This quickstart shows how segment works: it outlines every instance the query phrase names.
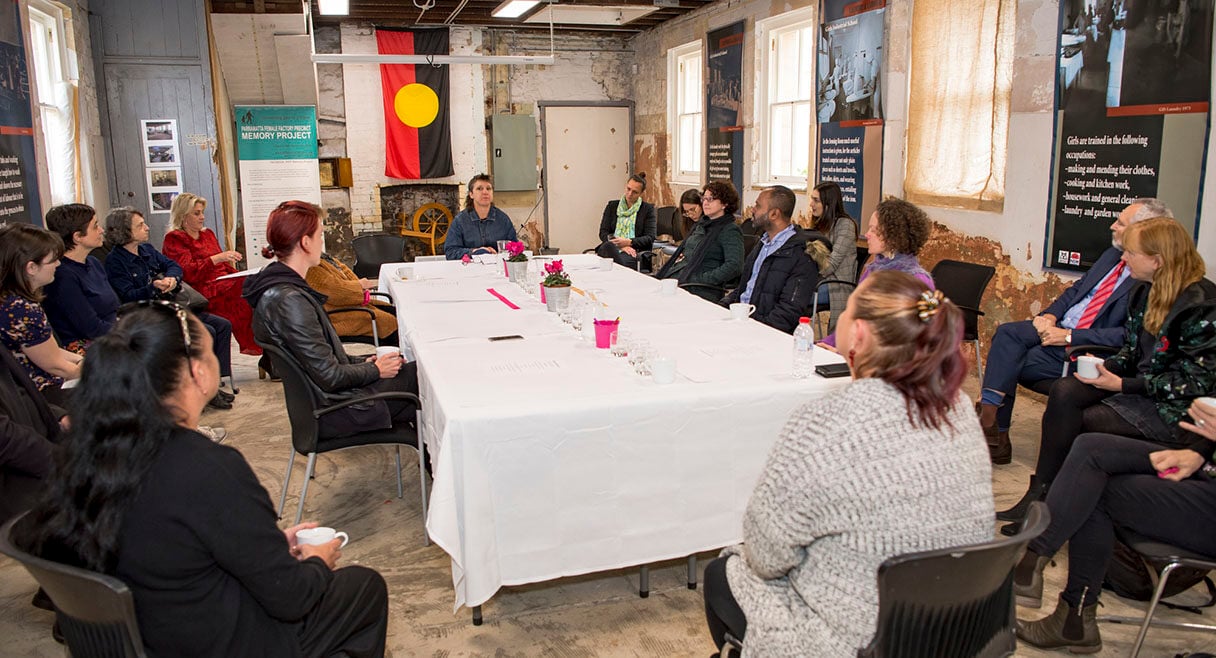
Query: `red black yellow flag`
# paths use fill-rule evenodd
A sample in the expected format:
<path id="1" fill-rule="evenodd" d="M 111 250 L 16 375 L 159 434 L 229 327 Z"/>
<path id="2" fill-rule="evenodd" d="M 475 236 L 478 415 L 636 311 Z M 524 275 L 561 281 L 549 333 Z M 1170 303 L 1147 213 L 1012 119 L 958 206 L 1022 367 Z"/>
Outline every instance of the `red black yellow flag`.
<path id="1" fill-rule="evenodd" d="M 451 151 L 449 108 L 449 71 L 446 65 L 381 64 L 380 68 L 385 116 L 386 150 L 386 175 L 393 178 L 414 179 L 445 177 L 454 173 Z M 415 54 L 448 55 L 449 35 L 447 29 L 420 30 L 377 28 L 376 35 L 379 54 Z"/>

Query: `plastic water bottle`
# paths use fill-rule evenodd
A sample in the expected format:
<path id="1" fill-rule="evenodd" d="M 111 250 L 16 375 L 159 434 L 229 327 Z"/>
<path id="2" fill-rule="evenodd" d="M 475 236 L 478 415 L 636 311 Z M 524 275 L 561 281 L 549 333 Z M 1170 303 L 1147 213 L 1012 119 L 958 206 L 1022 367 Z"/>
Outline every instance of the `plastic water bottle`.
<path id="1" fill-rule="evenodd" d="M 793 378 L 798 379 L 808 378 L 813 371 L 814 334 L 811 326 L 809 317 L 801 317 L 798 325 L 793 334 L 794 341 L 793 348 Z"/>

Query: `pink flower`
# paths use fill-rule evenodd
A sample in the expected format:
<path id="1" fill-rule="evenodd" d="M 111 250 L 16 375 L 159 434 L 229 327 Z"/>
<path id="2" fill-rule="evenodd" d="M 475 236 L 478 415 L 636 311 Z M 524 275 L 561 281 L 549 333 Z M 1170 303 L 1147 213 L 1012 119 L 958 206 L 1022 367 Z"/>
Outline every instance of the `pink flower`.
<path id="1" fill-rule="evenodd" d="M 510 256 L 517 256 L 521 254 L 526 250 L 526 246 L 523 242 L 517 241 L 507 242 L 505 247 Z"/>
<path id="2" fill-rule="evenodd" d="M 546 263 L 544 267 L 546 274 L 561 274 L 563 270 L 562 260 L 557 260 L 549 263 Z"/>

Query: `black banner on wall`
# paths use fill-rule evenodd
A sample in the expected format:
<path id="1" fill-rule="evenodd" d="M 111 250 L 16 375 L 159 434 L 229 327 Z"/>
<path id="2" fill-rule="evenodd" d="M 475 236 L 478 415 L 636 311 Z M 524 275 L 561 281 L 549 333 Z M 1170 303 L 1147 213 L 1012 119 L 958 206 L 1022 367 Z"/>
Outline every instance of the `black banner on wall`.
<path id="1" fill-rule="evenodd" d="M 743 168 L 744 146 L 741 110 L 743 81 L 742 74 L 745 22 L 741 21 L 707 33 L 707 63 L 706 108 L 707 112 L 706 159 L 707 180 L 730 180 L 739 192 L 743 191 Z"/>
<path id="2" fill-rule="evenodd" d="M 1110 244 L 1110 226 L 1129 202 L 1139 197 L 1159 197 L 1172 209 L 1178 221 L 1195 233 L 1209 123 L 1212 2 L 1122 2 L 1118 0 L 1061 0 L 1057 61 L 1056 130 L 1045 264 L 1049 267 L 1086 270 Z"/>
<path id="3" fill-rule="evenodd" d="M 862 225 L 878 204 L 881 194 L 883 127 L 881 74 L 883 55 L 885 0 L 823 0 L 816 63 L 817 87 L 816 110 L 819 129 L 816 153 L 818 181 L 839 183 L 847 212 Z"/>
<path id="4" fill-rule="evenodd" d="M 29 71 L 26 61 L 18 2 L 13 1 L 6 9 L 0 4 L 0 222 L 21 221 L 38 225 L 42 224 L 37 178 Z"/>

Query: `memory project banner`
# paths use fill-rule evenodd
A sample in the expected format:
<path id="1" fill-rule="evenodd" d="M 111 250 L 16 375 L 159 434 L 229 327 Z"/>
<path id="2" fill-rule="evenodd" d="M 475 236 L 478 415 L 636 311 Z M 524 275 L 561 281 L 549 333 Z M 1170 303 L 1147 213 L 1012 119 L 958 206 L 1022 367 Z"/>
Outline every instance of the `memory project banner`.
<path id="1" fill-rule="evenodd" d="M 707 111 L 706 166 L 707 180 L 730 180 L 738 191 L 743 191 L 744 130 L 741 113 L 743 80 L 742 68 L 745 36 L 745 22 L 741 21 L 707 33 L 707 66 L 706 105 Z"/>
<path id="2" fill-rule="evenodd" d="M 246 262 L 251 270 L 267 262 L 260 253 L 265 243 L 266 228 L 270 212 L 284 201 L 299 200 L 321 205 L 321 195 L 316 110 L 315 106 L 236 106 L 233 111 L 237 121 L 237 145 L 239 164 L 241 203 L 246 247 Z"/>
<path id="3" fill-rule="evenodd" d="M 817 181 L 840 184 L 846 211 L 863 224 L 880 201 L 883 139 L 882 74 L 885 0 L 823 0 L 820 6 L 822 19 L 818 42 L 816 68 L 817 82 L 816 115 L 819 126 L 816 158 Z"/>
<path id="4" fill-rule="evenodd" d="M 1060 2 L 1054 151 L 1045 257 L 1047 267 L 1085 271 L 1110 244 L 1110 226 L 1129 203 L 1138 197 L 1157 197 L 1164 201 L 1192 235 L 1196 232 L 1209 124 L 1212 24 L 1212 3 L 1117 3 L 1105 0 L 1087 4 L 1078 0 Z"/>

